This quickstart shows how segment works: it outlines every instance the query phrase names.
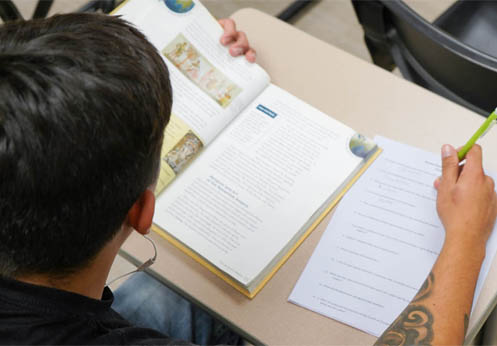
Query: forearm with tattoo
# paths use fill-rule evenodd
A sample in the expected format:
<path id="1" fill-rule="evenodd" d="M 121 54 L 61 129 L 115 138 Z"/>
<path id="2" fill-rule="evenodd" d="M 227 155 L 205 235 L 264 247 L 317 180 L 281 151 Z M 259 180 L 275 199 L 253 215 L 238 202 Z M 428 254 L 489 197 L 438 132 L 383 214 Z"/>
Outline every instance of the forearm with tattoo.
<path id="1" fill-rule="evenodd" d="M 411 302 L 397 318 L 377 340 L 375 345 L 432 345 L 435 337 L 435 331 L 433 327 L 437 314 L 431 308 L 432 304 L 427 304 L 432 300 L 435 283 L 435 276 L 432 271 L 418 292 Z M 464 336 L 466 333 L 469 322 L 469 313 L 465 313 L 463 318 L 461 318 L 461 323 L 460 328 L 464 326 Z"/>
<path id="2" fill-rule="evenodd" d="M 432 291 L 435 279 L 433 273 L 430 273 L 428 277 L 419 291 L 412 301 L 398 317 L 380 337 L 374 345 L 430 345 L 433 339 L 433 315 L 429 308 L 423 305 L 423 301 L 429 297 Z"/>

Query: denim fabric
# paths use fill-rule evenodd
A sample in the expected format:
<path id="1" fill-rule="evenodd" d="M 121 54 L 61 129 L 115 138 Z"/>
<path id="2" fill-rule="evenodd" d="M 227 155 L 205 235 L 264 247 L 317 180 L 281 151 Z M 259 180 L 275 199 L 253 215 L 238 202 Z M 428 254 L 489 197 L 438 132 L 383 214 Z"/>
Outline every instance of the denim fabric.
<path id="1" fill-rule="evenodd" d="M 243 343 L 242 339 L 217 320 L 213 319 L 210 315 L 183 298 L 160 282 L 144 272 L 140 272 L 135 274 L 121 285 L 114 294 L 114 301 L 112 308 L 129 321 L 137 326 L 154 329 L 173 338 L 179 339 L 202 345 L 221 344 L 239 345 Z"/>

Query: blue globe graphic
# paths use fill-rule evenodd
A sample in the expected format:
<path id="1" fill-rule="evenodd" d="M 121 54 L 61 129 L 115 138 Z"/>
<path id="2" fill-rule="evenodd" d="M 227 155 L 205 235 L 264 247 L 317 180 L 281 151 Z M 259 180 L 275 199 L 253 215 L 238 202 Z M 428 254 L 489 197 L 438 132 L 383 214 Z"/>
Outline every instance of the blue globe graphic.
<path id="1" fill-rule="evenodd" d="M 195 4 L 192 0 L 165 0 L 165 5 L 172 11 L 176 13 L 185 13 L 189 11 L 193 8 Z"/>
<path id="2" fill-rule="evenodd" d="M 376 146 L 374 142 L 371 141 L 367 138 L 360 134 L 356 134 L 351 137 L 349 144 L 350 149 L 352 153 L 359 157 L 364 158 L 366 158 L 372 151 Z"/>

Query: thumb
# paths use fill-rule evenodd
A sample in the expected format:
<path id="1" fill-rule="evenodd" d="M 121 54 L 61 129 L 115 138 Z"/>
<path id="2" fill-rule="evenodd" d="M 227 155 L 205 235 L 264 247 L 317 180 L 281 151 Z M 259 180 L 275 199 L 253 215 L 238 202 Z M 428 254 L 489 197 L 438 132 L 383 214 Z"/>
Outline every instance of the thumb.
<path id="1" fill-rule="evenodd" d="M 475 178 L 484 174 L 482 164 L 482 150 L 480 145 L 476 144 L 471 148 L 466 156 L 466 163 L 461 173 L 461 177 L 468 177 L 469 179 L 474 181 Z"/>
<path id="2" fill-rule="evenodd" d="M 451 184 L 449 185 L 455 184 L 458 178 L 459 174 L 459 162 L 456 150 L 450 145 L 446 144 L 442 146 L 441 154 L 442 152 L 442 172 L 441 183 L 445 185 L 446 184 Z"/>

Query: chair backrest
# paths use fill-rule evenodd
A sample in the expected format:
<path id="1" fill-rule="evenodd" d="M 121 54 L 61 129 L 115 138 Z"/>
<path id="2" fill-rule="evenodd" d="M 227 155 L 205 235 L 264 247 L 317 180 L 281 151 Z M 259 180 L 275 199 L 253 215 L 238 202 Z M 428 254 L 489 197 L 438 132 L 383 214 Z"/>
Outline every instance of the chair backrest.
<path id="1" fill-rule="evenodd" d="M 487 115 L 497 106 L 497 58 L 485 54 L 459 41 L 425 20 L 416 13 L 400 0 L 352 0 L 358 18 L 364 29 L 366 42 L 375 63 L 389 69 L 388 61 L 393 61 L 400 69 L 404 77 L 439 94 L 471 109 L 483 115 Z M 385 55 L 387 50 L 390 56 Z"/>

